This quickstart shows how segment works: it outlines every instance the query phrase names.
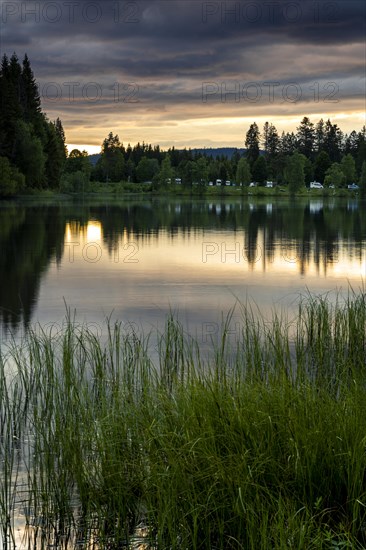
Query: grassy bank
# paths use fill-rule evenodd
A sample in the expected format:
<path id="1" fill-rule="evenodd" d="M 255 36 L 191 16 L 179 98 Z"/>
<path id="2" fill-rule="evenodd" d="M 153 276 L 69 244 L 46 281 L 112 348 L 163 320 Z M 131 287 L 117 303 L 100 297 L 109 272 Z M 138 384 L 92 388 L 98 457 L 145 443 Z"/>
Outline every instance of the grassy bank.
<path id="1" fill-rule="evenodd" d="M 332 305 L 325 299 L 308 299 L 300 304 L 297 318 L 289 323 L 280 313 L 269 323 L 255 317 L 249 308 L 242 306 L 242 330 L 240 339 L 231 350 L 224 326 L 222 341 L 209 360 L 204 360 L 197 345 L 173 318 L 167 319 L 165 330 L 159 337 L 154 365 L 150 353 L 152 339 L 123 333 L 120 325 L 109 326 L 106 344 L 71 319 L 63 332 L 53 336 L 38 331 L 5 351 L 1 359 L 0 519 L 4 539 L 11 542 L 17 483 L 24 478 L 30 490 L 22 492 L 22 509 L 31 540 L 38 539 L 37 549 L 50 543 L 71 547 L 93 548 L 121 548 L 136 536 L 136 528 L 142 521 L 153 549 L 325 549 L 366 547 L 366 295 L 358 294 Z"/>
<path id="2" fill-rule="evenodd" d="M 343 188 L 335 189 L 323 188 L 325 189 L 309 189 L 304 187 L 294 194 L 290 193 L 286 185 L 269 188 L 260 186 L 251 188 L 247 186 L 240 187 L 226 186 L 207 186 L 201 189 L 199 186 L 185 187 L 181 185 L 172 185 L 163 189 L 153 189 L 152 183 L 109 182 L 111 183 L 99 182 L 89 182 L 84 191 L 70 193 L 55 190 L 41 189 L 32 189 L 17 196 L 23 199 L 63 199 L 73 197 L 86 197 L 90 198 L 95 196 L 110 197 L 114 198 L 119 197 L 141 195 L 153 196 L 188 197 L 239 197 L 243 196 L 274 197 L 344 197 L 361 198 L 360 193 Z"/>
<path id="3" fill-rule="evenodd" d="M 311 189 L 304 187 L 294 194 L 289 191 L 288 186 L 284 185 L 272 188 L 268 188 L 260 186 L 256 187 L 241 186 L 210 186 L 200 187 L 196 185 L 189 187 L 185 187 L 181 185 L 171 185 L 163 189 L 153 189 L 152 184 L 119 182 L 115 183 L 91 182 L 88 191 L 88 195 L 97 194 L 114 195 L 145 194 L 157 196 L 202 197 L 233 197 L 248 196 L 271 197 L 289 197 L 293 196 L 300 197 L 360 197 L 359 192 L 342 188 L 338 189 Z"/>

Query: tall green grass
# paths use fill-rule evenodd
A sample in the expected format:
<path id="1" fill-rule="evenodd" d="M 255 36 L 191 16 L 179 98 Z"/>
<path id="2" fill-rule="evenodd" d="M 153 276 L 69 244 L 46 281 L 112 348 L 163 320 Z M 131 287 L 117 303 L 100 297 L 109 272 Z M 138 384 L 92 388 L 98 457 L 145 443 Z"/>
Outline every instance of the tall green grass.
<path id="1" fill-rule="evenodd" d="M 282 311 L 274 315 L 270 323 L 255 315 L 249 306 L 241 306 L 241 336 L 234 344 L 229 340 L 230 315 L 223 326 L 222 339 L 209 358 L 204 359 L 198 346 L 171 315 L 157 341 L 157 361 L 151 355 L 153 336 L 125 335 L 120 324 L 107 323 L 107 338 L 103 341 L 69 315 L 65 330 L 55 336 L 41 331 L 30 332 L 23 342 L 11 344 L 0 360 L 0 516 L 4 549 L 14 547 L 13 518 L 19 504 L 17 493 L 20 471 L 28 486 L 22 497 L 27 548 L 46 548 L 50 543 L 60 548 L 122 548 L 135 543 L 139 528 L 145 527 L 145 540 L 155 549 L 323 549 L 366 548 L 366 295 L 360 292 L 333 304 L 325 298 L 301 300 L 296 318 L 288 320 Z"/>

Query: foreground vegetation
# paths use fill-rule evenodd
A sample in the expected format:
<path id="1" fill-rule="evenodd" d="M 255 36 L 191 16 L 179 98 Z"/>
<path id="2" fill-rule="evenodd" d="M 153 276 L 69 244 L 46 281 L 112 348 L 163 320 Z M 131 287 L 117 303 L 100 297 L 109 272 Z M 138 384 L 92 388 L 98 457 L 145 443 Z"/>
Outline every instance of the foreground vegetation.
<path id="1" fill-rule="evenodd" d="M 242 331 L 236 342 L 229 338 L 231 316 L 224 322 L 221 341 L 207 359 L 176 319 L 168 318 L 162 335 L 145 337 L 125 332 L 121 324 L 108 324 L 104 342 L 69 316 L 64 330 L 58 334 L 31 331 L 22 343 L 13 343 L 1 357 L 0 522 L 6 547 L 12 548 L 14 508 L 21 502 L 30 547 L 42 548 L 51 543 L 61 547 L 119 548 L 128 546 L 142 524 L 152 549 L 281 549 L 364 548 L 366 543 L 366 381 L 365 370 L 366 336 L 366 294 L 360 293 L 333 305 L 325 297 L 301 301 L 296 319 L 289 320 L 277 312 L 270 323 L 255 315 L 249 306 L 241 306 Z"/>

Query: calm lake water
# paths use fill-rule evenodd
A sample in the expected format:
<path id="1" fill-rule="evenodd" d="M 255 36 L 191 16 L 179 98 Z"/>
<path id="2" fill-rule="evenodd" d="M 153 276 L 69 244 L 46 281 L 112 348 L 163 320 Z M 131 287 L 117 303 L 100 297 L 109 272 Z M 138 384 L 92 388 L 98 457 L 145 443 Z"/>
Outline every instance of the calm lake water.
<path id="1" fill-rule="evenodd" d="M 93 331 L 102 332 L 104 319 L 109 316 L 122 322 L 126 330 L 145 331 L 162 327 L 169 311 L 174 311 L 190 332 L 203 342 L 219 333 L 220 320 L 238 300 L 252 300 L 264 315 L 269 315 L 272 307 L 294 308 L 300 294 L 321 294 L 338 289 L 348 290 L 350 283 L 358 292 L 366 272 L 366 204 L 355 199 L 263 200 L 246 197 L 242 199 L 182 200 L 167 200 L 152 198 L 97 202 L 23 203 L 0 204 L 0 319 L 2 338 L 10 331 L 19 333 L 34 324 L 59 327 L 64 323 L 66 307 L 77 310 L 77 320 L 86 322 Z"/>
<path id="2" fill-rule="evenodd" d="M 355 200 L 254 200 L 246 197 L 242 199 L 183 200 L 141 199 L 100 202 L 65 202 L 45 204 L 10 202 L 0 204 L 0 325 L 2 342 L 6 341 L 10 332 L 19 338 L 29 326 L 57 330 L 65 325 L 66 308 L 76 311 L 78 321 L 86 323 L 90 330 L 103 337 L 106 317 L 120 321 L 124 330 L 145 333 L 163 328 L 167 316 L 172 310 L 204 350 L 222 336 L 222 319 L 238 301 L 254 305 L 268 318 L 275 307 L 293 313 L 302 294 L 328 294 L 334 300 L 338 292 L 347 293 L 351 285 L 356 292 L 361 292 L 366 268 L 366 204 Z M 25 513 L 17 503 L 14 521 L 17 546 L 23 548 Z M 233 340 L 240 335 L 240 307 L 231 319 L 229 337 Z M 0 548 L 7 548 L 0 539 Z"/>

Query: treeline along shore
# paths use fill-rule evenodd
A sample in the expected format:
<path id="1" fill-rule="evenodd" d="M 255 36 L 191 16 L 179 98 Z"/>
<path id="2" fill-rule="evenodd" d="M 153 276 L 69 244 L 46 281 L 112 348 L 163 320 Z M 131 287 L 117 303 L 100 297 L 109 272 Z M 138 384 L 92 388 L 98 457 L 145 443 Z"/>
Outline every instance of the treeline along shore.
<path id="1" fill-rule="evenodd" d="M 165 151 L 158 147 L 144 142 L 125 146 L 112 131 L 103 141 L 99 158 L 93 165 L 87 152 L 76 149 L 67 152 L 65 133 L 60 119 L 49 121 L 42 109 L 38 88 L 27 54 L 21 64 L 14 53 L 10 58 L 3 55 L 0 72 L 0 102 L 2 107 L 0 117 L 0 196 L 7 196 L 47 189 L 69 193 L 81 193 L 113 189 L 117 183 L 121 191 L 132 192 L 136 191 L 205 194 L 210 187 L 230 187 L 265 186 L 269 181 L 274 187 L 281 185 L 291 194 L 298 193 L 313 181 L 336 190 L 352 185 L 362 196 L 366 196 L 366 127 L 346 134 L 333 122 L 322 119 L 315 123 L 305 116 L 300 122 L 296 132 L 284 132 L 280 135 L 273 123 L 266 122 L 261 132 L 256 123 L 251 124 L 244 138 L 244 152 L 237 150 L 230 157 L 223 155 L 215 157 L 204 152 L 188 149 L 178 150 L 173 147 Z"/>

